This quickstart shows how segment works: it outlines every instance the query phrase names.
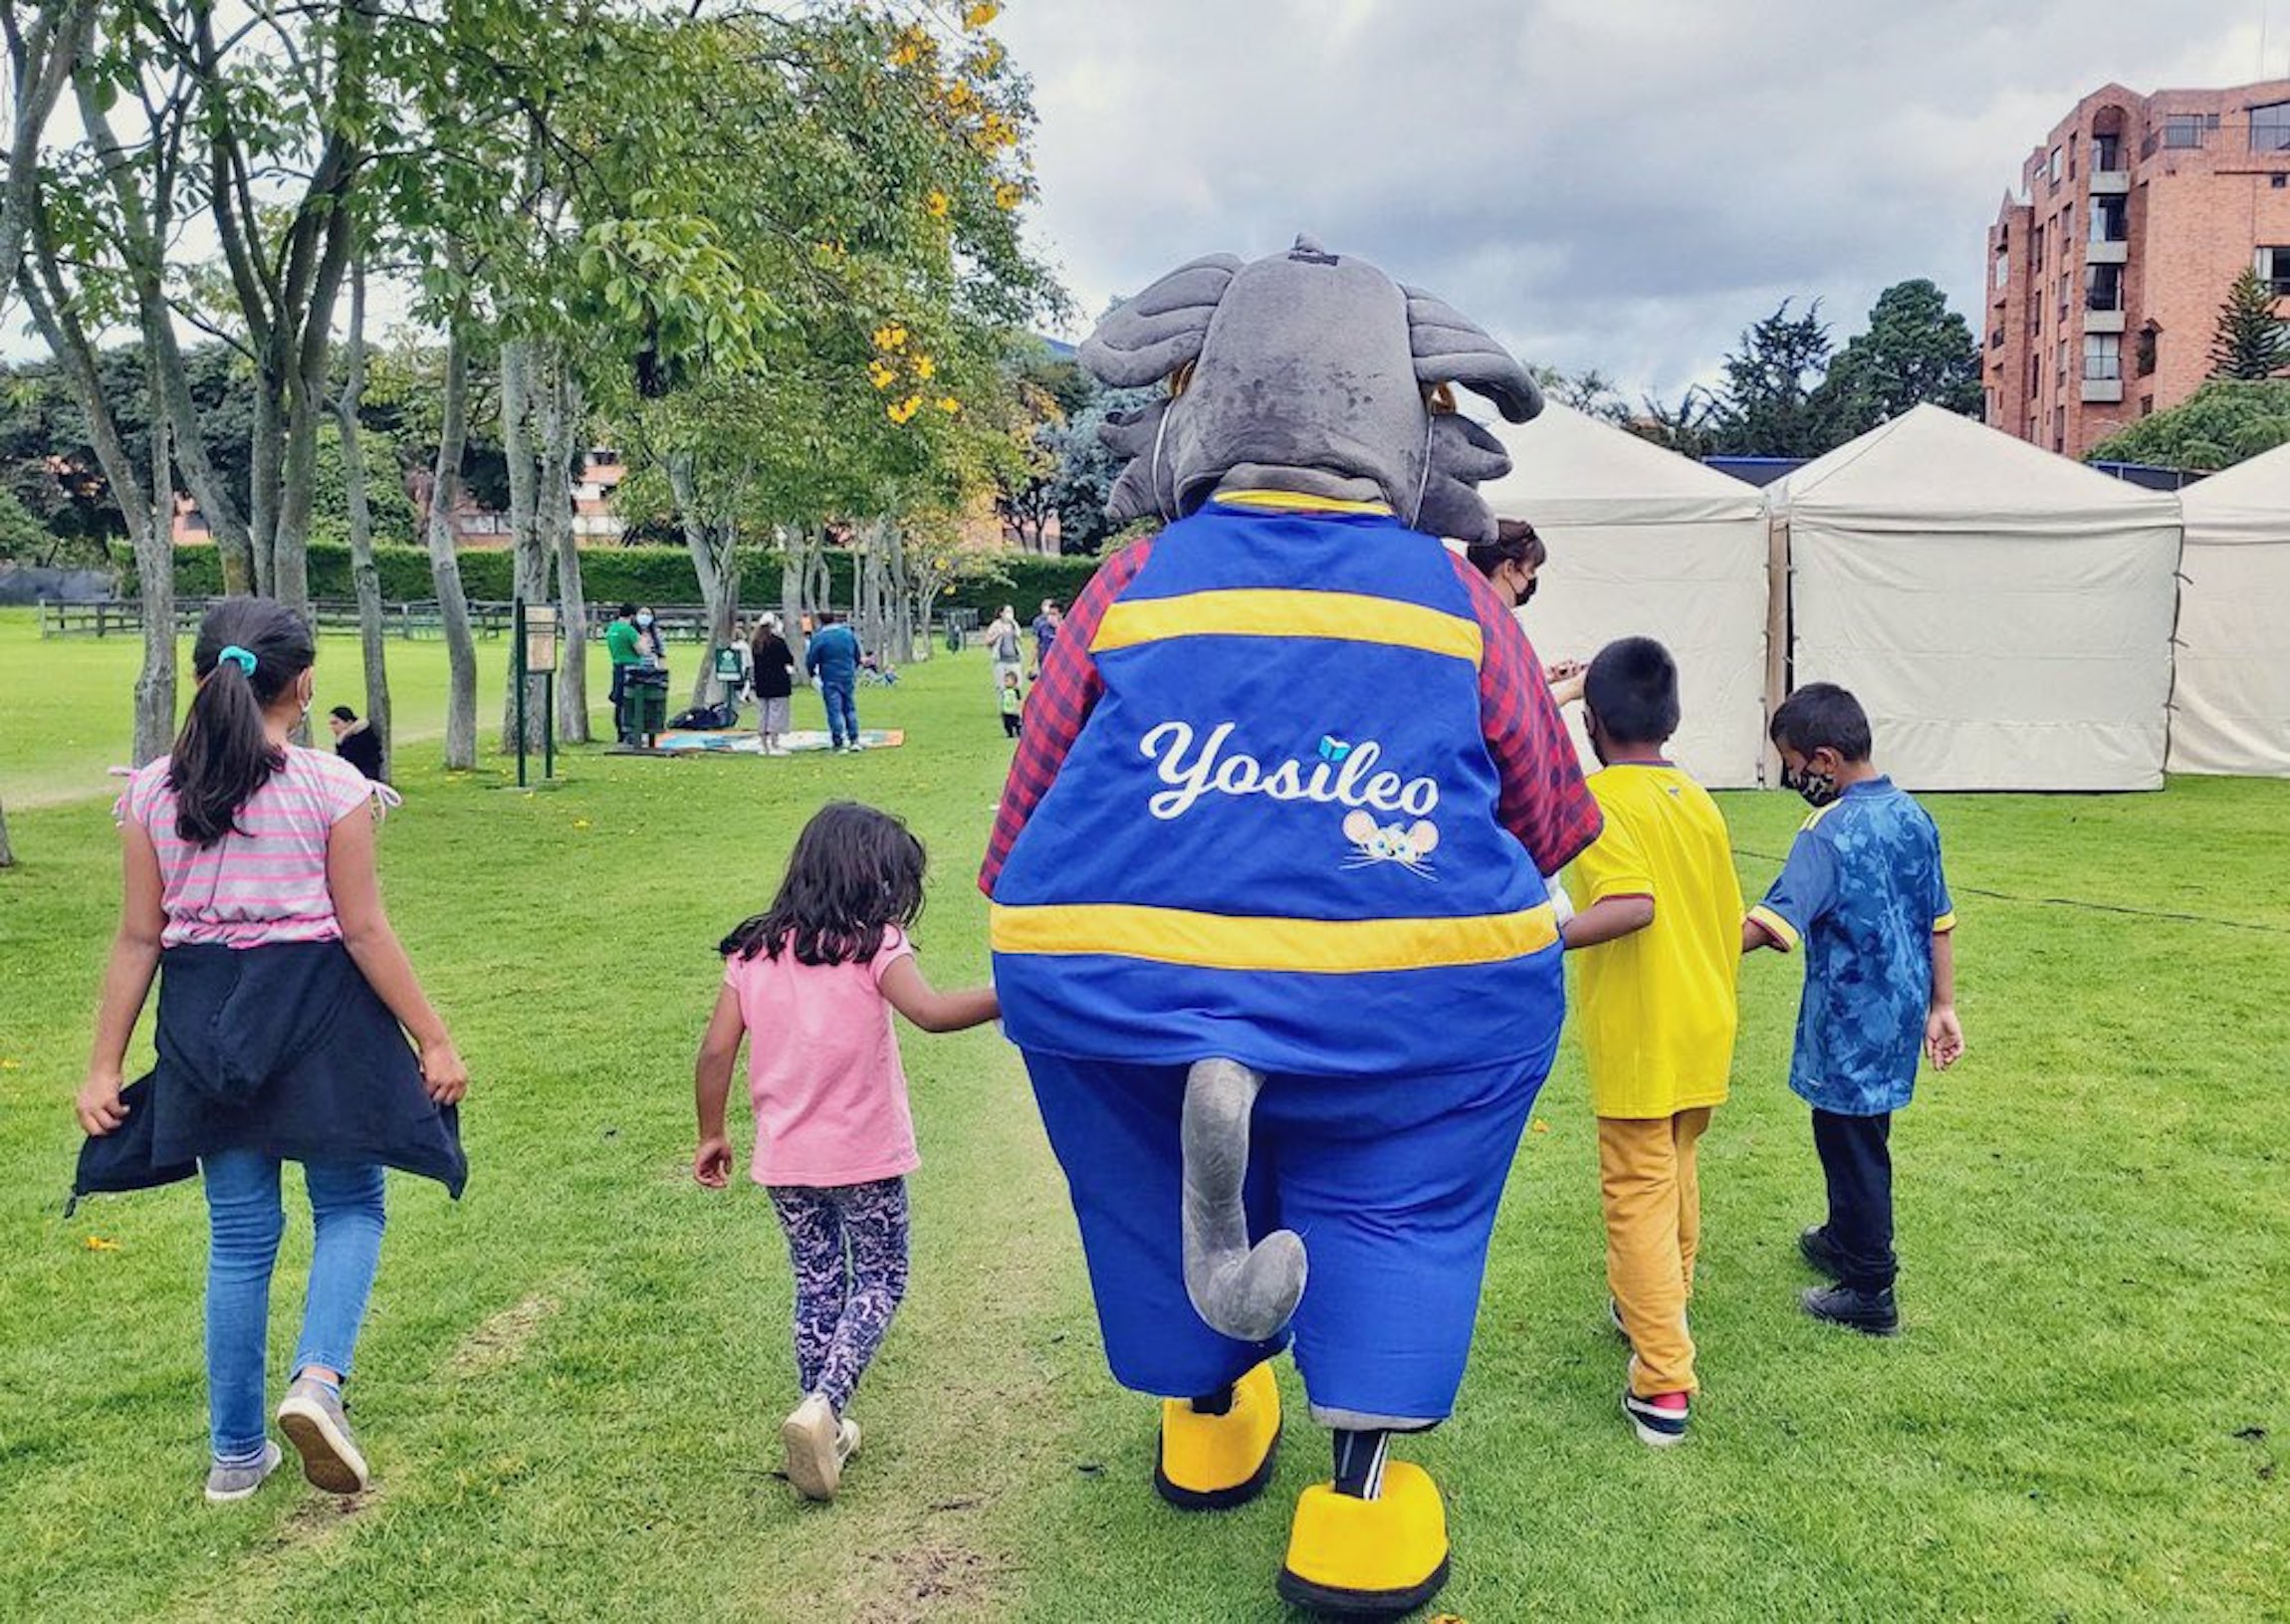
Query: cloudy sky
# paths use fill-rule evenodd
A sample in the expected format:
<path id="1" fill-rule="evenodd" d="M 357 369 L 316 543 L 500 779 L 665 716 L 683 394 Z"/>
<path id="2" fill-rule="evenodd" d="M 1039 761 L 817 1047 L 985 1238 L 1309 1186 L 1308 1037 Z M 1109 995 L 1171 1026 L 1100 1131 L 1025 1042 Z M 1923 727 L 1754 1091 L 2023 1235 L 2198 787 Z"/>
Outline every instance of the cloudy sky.
<path id="1" fill-rule="evenodd" d="M 1037 241 L 1088 316 L 1185 259 L 1209 251 L 1275 252 L 1302 229 L 1444 295 L 1535 362 L 1602 369 L 1637 392 L 1708 378 L 1742 328 L 1788 296 L 1821 297 L 1842 341 L 1889 282 L 1926 275 L 1967 311 L 1979 292 L 1985 229 L 2026 154 L 2084 94 L 2114 79 L 2141 93 L 2290 74 L 2290 0 L 1014 0 L 996 29 L 1036 84 Z"/>

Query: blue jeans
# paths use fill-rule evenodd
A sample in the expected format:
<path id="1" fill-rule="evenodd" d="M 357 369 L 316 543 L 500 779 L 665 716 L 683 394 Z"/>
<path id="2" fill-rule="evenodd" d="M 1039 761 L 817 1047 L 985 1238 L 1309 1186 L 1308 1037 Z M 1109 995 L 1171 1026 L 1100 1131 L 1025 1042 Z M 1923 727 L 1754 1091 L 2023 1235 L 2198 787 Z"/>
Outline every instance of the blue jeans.
<path id="1" fill-rule="evenodd" d="M 270 1285 L 284 1227 L 279 1160 L 251 1150 L 228 1150 L 206 1157 L 201 1164 L 211 1226 L 205 1331 L 212 1445 L 217 1458 L 243 1458 L 261 1449 L 267 1433 L 265 1378 Z M 383 1170 L 377 1165 L 305 1164 L 305 1176 L 316 1232 L 301 1333 L 292 1371 L 325 1366 L 346 1377 L 376 1269 L 384 1221 Z"/>
<path id="2" fill-rule="evenodd" d="M 855 707 L 855 682 L 845 683 L 826 681 L 822 685 L 831 743 L 838 746 L 859 741 L 859 729 Z"/>

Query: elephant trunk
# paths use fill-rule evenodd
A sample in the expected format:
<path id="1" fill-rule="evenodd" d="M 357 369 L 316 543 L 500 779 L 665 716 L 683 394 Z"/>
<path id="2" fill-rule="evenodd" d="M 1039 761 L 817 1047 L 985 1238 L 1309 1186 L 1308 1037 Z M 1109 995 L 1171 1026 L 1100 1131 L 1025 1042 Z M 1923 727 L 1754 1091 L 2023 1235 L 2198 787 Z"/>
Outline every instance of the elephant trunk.
<path id="1" fill-rule="evenodd" d="M 1283 1228 L 1251 1247 L 1245 1197 L 1252 1111 L 1264 1080 L 1261 1074 L 1227 1058 L 1198 1061 L 1190 1070 L 1182 1114 L 1184 1273 L 1188 1293 L 1201 1318 L 1221 1334 L 1249 1342 L 1269 1340 L 1288 1322 L 1304 1290 L 1307 1258 L 1299 1236 Z"/>

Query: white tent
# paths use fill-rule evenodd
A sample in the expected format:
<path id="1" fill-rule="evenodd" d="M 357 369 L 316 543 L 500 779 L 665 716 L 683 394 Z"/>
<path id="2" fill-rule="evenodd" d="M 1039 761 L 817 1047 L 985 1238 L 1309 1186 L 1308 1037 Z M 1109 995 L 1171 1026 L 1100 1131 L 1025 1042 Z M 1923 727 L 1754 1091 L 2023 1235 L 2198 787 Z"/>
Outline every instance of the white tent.
<path id="1" fill-rule="evenodd" d="M 2180 492 L 2185 534 L 2170 763 L 2175 772 L 2290 776 L 2290 647 L 2280 621 L 2290 602 L 2290 447 L 2284 447 L 2235 466 Z"/>
<path id="2" fill-rule="evenodd" d="M 1872 716 L 1881 764 L 1909 789 L 2098 791 L 2159 789 L 2163 783 L 2180 531 L 2176 498 L 2128 485 L 1941 408 L 1922 405 L 1797 470 L 1767 491 L 1790 559 L 1793 682 L 1836 681 L 1855 691 Z"/>
<path id="3" fill-rule="evenodd" d="M 1512 472 L 1481 490 L 1499 517 L 1529 521 L 1550 550 L 1534 598 L 1520 615 L 1540 658 L 1588 660 L 1608 640 L 1641 633 L 1661 640 L 1679 662 L 1683 721 L 1670 749 L 1674 760 L 1710 788 L 1755 786 L 1763 750 L 1768 607 L 1767 531 L 1761 493 L 1747 485 L 1554 402 L 1526 425 L 1490 424 L 1513 458 Z M 1575 709 L 1568 719 L 1586 764 L 1594 764 Z"/>

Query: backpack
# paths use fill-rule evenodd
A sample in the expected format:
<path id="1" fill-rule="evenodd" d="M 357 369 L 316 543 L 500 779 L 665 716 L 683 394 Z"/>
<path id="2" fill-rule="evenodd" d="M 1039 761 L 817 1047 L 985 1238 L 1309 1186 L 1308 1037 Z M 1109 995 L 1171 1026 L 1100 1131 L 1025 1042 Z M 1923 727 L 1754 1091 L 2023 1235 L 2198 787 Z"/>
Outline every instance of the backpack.
<path id="1" fill-rule="evenodd" d="M 691 708 L 677 714 L 667 725 L 674 731 L 721 731 L 737 727 L 737 710 L 727 704 Z"/>

